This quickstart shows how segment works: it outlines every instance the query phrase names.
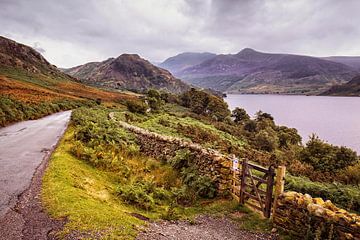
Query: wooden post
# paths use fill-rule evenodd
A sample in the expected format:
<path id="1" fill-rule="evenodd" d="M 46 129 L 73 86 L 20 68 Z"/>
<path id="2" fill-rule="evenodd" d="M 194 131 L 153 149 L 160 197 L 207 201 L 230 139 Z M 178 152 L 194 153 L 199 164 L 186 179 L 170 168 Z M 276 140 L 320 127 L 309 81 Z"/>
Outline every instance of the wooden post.
<path id="1" fill-rule="evenodd" d="M 279 195 L 283 193 L 284 191 L 285 176 L 286 172 L 286 167 L 284 166 L 279 166 L 277 169 L 276 174 L 275 191 L 274 201 L 273 210 L 273 217 L 275 214 L 276 209 L 277 205 L 277 202 Z"/>
<path id="2" fill-rule="evenodd" d="M 271 214 L 272 198 L 273 187 L 274 181 L 274 169 L 271 165 L 268 170 L 267 186 L 266 193 L 266 199 L 264 213 L 265 217 L 269 218 Z"/>
<path id="3" fill-rule="evenodd" d="M 243 204 L 245 203 L 245 198 L 244 194 L 245 190 L 246 178 L 247 168 L 248 168 L 246 159 L 243 159 L 242 162 L 242 168 L 241 179 L 240 196 L 240 203 Z"/>

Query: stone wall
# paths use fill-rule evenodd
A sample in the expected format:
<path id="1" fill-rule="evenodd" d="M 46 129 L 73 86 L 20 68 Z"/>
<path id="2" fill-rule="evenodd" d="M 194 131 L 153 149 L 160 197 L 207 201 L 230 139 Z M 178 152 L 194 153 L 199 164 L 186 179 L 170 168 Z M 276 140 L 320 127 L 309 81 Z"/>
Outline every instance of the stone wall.
<path id="1" fill-rule="evenodd" d="M 360 216 L 355 214 L 350 213 L 333 205 L 329 200 L 324 202 L 321 198 L 313 198 L 307 194 L 304 195 L 296 192 L 285 192 L 279 196 L 277 203 L 277 207 L 273 216 L 273 221 L 276 226 L 290 233 L 299 239 L 360 239 Z"/>
<path id="2" fill-rule="evenodd" d="M 232 176 L 231 171 L 231 166 L 232 160 L 228 157 L 221 154 L 217 151 L 210 149 L 203 148 L 201 145 L 186 141 L 180 138 L 161 135 L 129 124 L 125 122 L 119 121 L 118 122 L 120 126 L 136 134 L 140 147 L 140 151 L 146 155 L 161 160 L 168 160 L 174 157 L 177 151 L 183 149 L 187 149 L 191 152 L 193 164 L 197 169 L 200 174 L 210 177 L 217 187 L 220 194 L 230 189 L 231 179 Z"/>

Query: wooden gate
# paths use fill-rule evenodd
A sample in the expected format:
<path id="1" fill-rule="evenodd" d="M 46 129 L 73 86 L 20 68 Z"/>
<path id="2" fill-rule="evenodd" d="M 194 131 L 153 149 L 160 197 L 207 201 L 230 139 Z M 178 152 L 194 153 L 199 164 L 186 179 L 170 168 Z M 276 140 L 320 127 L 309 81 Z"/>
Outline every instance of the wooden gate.
<path id="1" fill-rule="evenodd" d="M 233 169 L 233 184 L 232 189 L 233 195 L 241 204 L 245 204 L 249 205 L 254 208 L 259 210 L 263 213 L 265 217 L 269 218 L 271 214 L 271 209 L 273 201 L 273 195 L 274 177 L 275 175 L 274 168 L 271 166 L 267 168 L 242 160 L 241 169 Z"/>

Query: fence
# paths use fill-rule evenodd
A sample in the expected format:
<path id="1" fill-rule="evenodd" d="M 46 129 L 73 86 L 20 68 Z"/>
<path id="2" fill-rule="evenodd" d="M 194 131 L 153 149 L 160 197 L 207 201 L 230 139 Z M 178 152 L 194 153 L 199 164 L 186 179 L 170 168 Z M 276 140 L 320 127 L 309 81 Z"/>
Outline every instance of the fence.
<path id="1" fill-rule="evenodd" d="M 284 188 L 285 166 L 278 167 L 276 174 L 273 166 L 266 168 L 249 162 L 245 159 L 243 159 L 240 164 L 234 159 L 233 166 L 233 174 L 231 191 L 234 198 L 238 200 L 242 204 L 246 204 L 262 212 L 265 217 L 269 218 L 271 215 L 271 210 L 276 208 L 276 201 L 279 195 L 283 192 Z"/>

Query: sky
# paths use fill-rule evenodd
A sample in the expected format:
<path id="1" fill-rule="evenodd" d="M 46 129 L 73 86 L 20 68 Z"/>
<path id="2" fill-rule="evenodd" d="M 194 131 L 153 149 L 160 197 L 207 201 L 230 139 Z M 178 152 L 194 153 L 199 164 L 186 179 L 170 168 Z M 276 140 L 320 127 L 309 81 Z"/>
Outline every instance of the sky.
<path id="1" fill-rule="evenodd" d="M 290 53 L 317 56 L 345 55 L 360 56 L 360 0 L 354 0 L 226 0 L 60 0 L 0 0 L 0 35 L 28 45 L 42 53 L 48 61 L 60 67 L 71 67 L 93 61 L 102 61 L 110 57 L 116 57 L 124 53 L 136 53 L 152 62 L 160 62 L 182 52 L 238 53 L 241 49 L 248 47 L 265 52 Z"/>

